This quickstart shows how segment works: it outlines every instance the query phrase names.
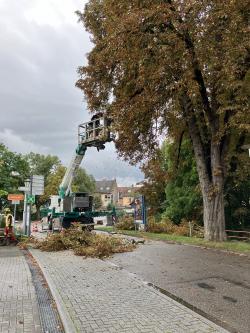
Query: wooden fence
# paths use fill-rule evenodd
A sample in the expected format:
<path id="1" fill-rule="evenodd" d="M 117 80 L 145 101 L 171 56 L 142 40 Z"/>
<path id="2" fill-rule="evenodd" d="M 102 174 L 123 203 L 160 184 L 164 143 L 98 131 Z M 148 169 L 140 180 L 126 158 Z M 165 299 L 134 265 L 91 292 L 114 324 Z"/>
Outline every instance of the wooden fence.
<path id="1" fill-rule="evenodd" d="M 227 236 L 227 238 L 232 240 L 236 239 L 234 240 L 239 240 L 243 241 L 250 242 L 250 231 L 238 230 L 226 230 Z"/>

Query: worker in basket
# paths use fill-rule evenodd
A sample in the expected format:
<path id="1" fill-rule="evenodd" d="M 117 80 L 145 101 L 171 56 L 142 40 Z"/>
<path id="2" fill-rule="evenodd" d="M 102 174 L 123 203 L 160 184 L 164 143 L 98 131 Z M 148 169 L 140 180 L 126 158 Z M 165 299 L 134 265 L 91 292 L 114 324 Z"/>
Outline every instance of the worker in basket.
<path id="1" fill-rule="evenodd" d="M 4 210 L 5 226 L 4 234 L 7 240 L 8 239 L 15 241 L 15 238 L 13 229 L 14 219 L 9 208 L 7 208 Z"/>

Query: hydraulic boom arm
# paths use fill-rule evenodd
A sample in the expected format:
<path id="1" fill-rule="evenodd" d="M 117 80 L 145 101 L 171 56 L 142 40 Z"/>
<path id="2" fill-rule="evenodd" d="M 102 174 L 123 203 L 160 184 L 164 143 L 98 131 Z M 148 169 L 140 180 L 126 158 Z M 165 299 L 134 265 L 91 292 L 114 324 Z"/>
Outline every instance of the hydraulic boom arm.
<path id="1" fill-rule="evenodd" d="M 98 151 L 105 148 L 104 144 L 113 140 L 113 138 L 109 128 L 110 122 L 101 114 L 92 117 L 91 121 L 83 124 L 80 124 L 78 128 L 78 145 L 75 153 L 68 167 L 61 183 L 59 187 L 59 195 L 61 199 L 70 194 L 72 182 L 77 171 L 82 161 L 86 151 L 88 147 L 96 147 Z"/>
<path id="2" fill-rule="evenodd" d="M 64 198 L 64 197 L 69 195 L 70 194 L 72 182 L 76 173 L 77 169 L 79 168 L 81 163 L 84 156 L 84 153 L 83 155 L 79 155 L 76 153 L 73 157 L 67 169 L 59 188 L 59 194 L 60 198 Z"/>

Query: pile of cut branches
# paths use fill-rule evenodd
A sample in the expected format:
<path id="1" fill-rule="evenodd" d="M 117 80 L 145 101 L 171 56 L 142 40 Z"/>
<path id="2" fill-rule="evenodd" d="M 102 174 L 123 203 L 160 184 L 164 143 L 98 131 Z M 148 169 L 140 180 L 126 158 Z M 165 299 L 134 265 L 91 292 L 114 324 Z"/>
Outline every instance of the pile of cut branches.
<path id="1" fill-rule="evenodd" d="M 91 232 L 79 230 L 77 227 L 73 227 L 61 233 L 49 235 L 45 240 L 34 242 L 34 247 L 47 252 L 67 250 L 73 250 L 74 254 L 81 256 L 90 257 L 96 257 L 100 258 L 107 257 L 115 253 L 119 253 L 132 251 L 136 246 L 124 238 L 120 238 L 113 236 L 109 235 L 97 234 Z"/>

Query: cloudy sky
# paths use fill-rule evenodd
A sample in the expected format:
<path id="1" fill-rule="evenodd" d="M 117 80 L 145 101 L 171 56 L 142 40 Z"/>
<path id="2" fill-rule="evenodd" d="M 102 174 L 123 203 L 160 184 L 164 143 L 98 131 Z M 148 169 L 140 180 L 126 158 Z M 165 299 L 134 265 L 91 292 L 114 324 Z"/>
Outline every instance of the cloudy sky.
<path id="1" fill-rule="evenodd" d="M 0 141 L 16 152 L 26 153 L 32 151 L 45 154 L 54 154 L 59 156 L 64 164 L 68 163 L 71 158 L 77 143 L 77 125 L 82 122 L 87 121 L 89 117 L 82 92 L 74 87 L 77 77 L 76 68 L 86 62 L 85 54 L 91 50 L 91 45 L 88 34 L 84 30 L 81 24 L 77 23 L 77 18 L 74 12 L 84 8 L 85 0 L 0 0 L 0 43 L 1 47 L 0 58 Z M 143 176 L 138 168 L 132 167 L 117 159 L 117 155 L 113 144 L 108 144 L 105 150 L 98 153 L 94 148 L 88 150 L 82 166 L 97 179 L 117 177 L 119 185 L 128 185 L 137 181 L 142 180 Z"/>

